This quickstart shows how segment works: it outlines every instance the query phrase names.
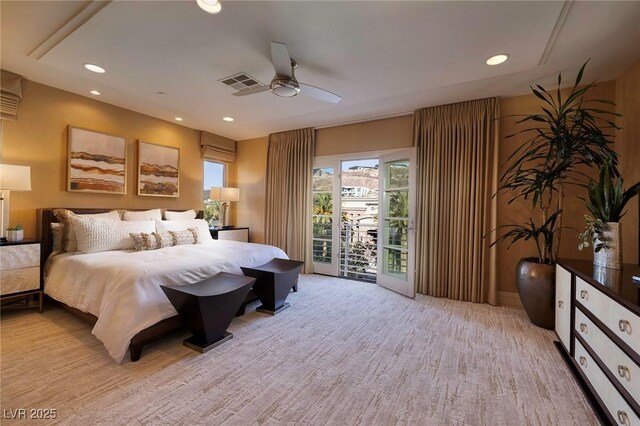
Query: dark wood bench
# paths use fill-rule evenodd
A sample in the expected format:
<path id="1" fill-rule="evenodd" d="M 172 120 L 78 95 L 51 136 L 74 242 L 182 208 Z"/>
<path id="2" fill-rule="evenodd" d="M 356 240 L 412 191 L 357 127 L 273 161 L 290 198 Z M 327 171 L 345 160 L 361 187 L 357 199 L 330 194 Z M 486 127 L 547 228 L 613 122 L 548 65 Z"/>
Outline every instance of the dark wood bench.
<path id="1" fill-rule="evenodd" d="M 263 304 L 255 310 L 274 315 L 289 307 L 289 304 L 285 302 L 288 295 L 291 290 L 297 291 L 298 278 L 305 262 L 286 259 L 274 258 L 268 263 L 255 267 L 240 267 L 245 275 L 257 279 L 253 286 L 253 291 Z M 241 313 L 245 313 L 242 307 L 241 309 Z"/>
<path id="2" fill-rule="evenodd" d="M 250 277 L 222 272 L 201 282 L 194 284 L 174 287 L 160 286 L 183 320 L 193 334 L 190 338 L 183 340 L 184 345 L 199 352 L 203 353 L 232 338 L 233 334 L 226 331 L 238 310 L 244 302 L 249 291 L 256 280 Z"/>

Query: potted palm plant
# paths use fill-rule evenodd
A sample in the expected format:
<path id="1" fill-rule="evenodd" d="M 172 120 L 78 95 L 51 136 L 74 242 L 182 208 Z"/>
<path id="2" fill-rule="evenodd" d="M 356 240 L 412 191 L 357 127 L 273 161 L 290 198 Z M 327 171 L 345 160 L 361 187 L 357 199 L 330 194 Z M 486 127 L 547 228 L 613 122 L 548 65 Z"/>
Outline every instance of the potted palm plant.
<path id="1" fill-rule="evenodd" d="M 614 105 L 610 100 L 586 100 L 585 96 L 595 83 L 580 85 L 587 62 L 580 68 L 574 83 L 565 98 L 560 88 L 563 77 L 558 76 L 556 90 L 548 91 L 540 85 L 532 86 L 531 91 L 542 102 L 540 114 L 521 116 L 517 123 L 529 126 L 506 138 L 525 135 L 526 139 L 508 158 L 505 172 L 501 176 L 499 190 L 513 193 L 509 205 L 520 198 L 531 202 L 531 217 L 526 224 L 505 225 L 510 230 L 498 237 L 492 244 L 511 239 L 510 245 L 520 240 L 535 242 L 537 249 L 537 256 L 520 259 L 516 269 L 516 283 L 522 304 L 531 321 L 536 325 L 549 329 L 554 329 L 555 263 L 558 258 L 563 225 L 563 208 L 566 187 L 572 185 L 586 186 L 584 175 L 577 169 L 585 167 L 601 167 L 609 157 L 614 171 L 618 156 L 610 147 L 611 141 L 607 131 L 618 128 L 612 120 L 619 114 L 597 108 L 598 104 Z"/>
<path id="2" fill-rule="evenodd" d="M 620 175 L 614 179 L 611 161 L 607 160 L 601 167 L 599 181 L 590 180 L 588 186 L 588 199 L 585 204 L 591 215 L 585 215 L 586 229 L 579 235 L 580 243 L 578 247 L 581 250 L 589 246 L 591 241 L 593 242 L 594 256 L 594 265 L 607 268 L 622 269 L 621 221 L 626 204 L 636 195 L 640 194 L 640 181 L 626 191 L 623 188 L 623 179 Z"/>

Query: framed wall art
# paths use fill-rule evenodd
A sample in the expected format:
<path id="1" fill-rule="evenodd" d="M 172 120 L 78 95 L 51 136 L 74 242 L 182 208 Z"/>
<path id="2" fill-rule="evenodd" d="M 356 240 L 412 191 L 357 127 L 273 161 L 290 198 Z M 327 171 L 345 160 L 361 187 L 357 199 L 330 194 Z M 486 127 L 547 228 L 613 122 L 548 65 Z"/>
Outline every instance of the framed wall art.
<path id="1" fill-rule="evenodd" d="M 143 196 L 174 197 L 179 197 L 179 148 L 160 145 L 142 141 L 138 141 L 138 195 Z"/>
<path id="2" fill-rule="evenodd" d="M 68 159 L 67 190 L 74 192 L 103 193 L 120 195 L 126 193 L 126 143 L 125 138 L 94 131 L 77 127 L 69 126 L 68 131 Z"/>

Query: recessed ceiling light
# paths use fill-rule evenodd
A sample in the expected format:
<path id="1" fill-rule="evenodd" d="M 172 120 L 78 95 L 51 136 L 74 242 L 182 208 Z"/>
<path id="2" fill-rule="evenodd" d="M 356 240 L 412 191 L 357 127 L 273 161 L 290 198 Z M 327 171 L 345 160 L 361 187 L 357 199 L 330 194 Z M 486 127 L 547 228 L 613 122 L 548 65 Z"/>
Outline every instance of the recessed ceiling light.
<path id="1" fill-rule="evenodd" d="M 97 73 L 105 73 L 106 71 L 105 69 L 97 65 L 88 63 L 85 63 L 84 66 L 87 70 Z"/>
<path id="2" fill-rule="evenodd" d="M 499 54 L 491 57 L 486 60 L 487 65 L 498 65 L 503 63 L 509 58 L 509 54 Z"/>
<path id="3" fill-rule="evenodd" d="M 180 122 L 183 121 L 183 118 L 179 117 L 175 117 L 175 120 Z"/>
<path id="4" fill-rule="evenodd" d="M 91 90 L 90 93 L 97 96 L 102 95 L 100 94 L 102 93 L 97 90 Z"/>
<path id="5" fill-rule="evenodd" d="M 230 117 L 223 117 L 223 120 L 229 122 L 233 122 L 234 120 L 234 118 Z"/>
<path id="6" fill-rule="evenodd" d="M 197 0 L 197 3 L 199 7 L 208 13 L 212 14 L 216 14 L 220 12 L 222 8 L 222 7 L 219 1 L 215 0 Z"/>

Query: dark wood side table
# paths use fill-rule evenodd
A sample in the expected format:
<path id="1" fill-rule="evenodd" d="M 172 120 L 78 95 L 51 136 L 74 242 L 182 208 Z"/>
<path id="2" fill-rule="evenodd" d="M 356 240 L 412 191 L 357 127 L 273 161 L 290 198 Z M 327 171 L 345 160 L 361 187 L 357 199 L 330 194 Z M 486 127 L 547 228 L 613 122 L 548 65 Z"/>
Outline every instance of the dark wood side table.
<path id="1" fill-rule="evenodd" d="M 297 283 L 298 277 L 305 262 L 286 259 L 275 258 L 268 263 L 255 267 L 241 267 L 243 274 L 256 278 L 253 290 L 263 304 L 256 309 L 256 311 L 274 315 L 289 307 L 289 304 L 285 302 L 288 295 L 293 287 L 297 292 Z"/>
<path id="2" fill-rule="evenodd" d="M 210 232 L 213 239 L 220 240 L 227 240 L 243 242 L 249 242 L 249 227 L 229 227 L 227 228 L 210 228 Z"/>
<path id="3" fill-rule="evenodd" d="M 40 264 L 41 242 L 37 240 L 23 240 L 19 242 L 0 242 L 0 301 L 5 308 L 24 308 L 37 307 L 41 313 L 43 309 L 43 295 L 40 274 Z"/>
<path id="4" fill-rule="evenodd" d="M 174 287 L 160 286 L 168 298 L 193 334 L 190 338 L 183 341 L 184 345 L 199 352 L 204 353 L 226 341 L 232 338 L 233 334 L 226 331 L 255 281 L 254 278 L 222 272 L 210 278 L 195 284 Z"/>

